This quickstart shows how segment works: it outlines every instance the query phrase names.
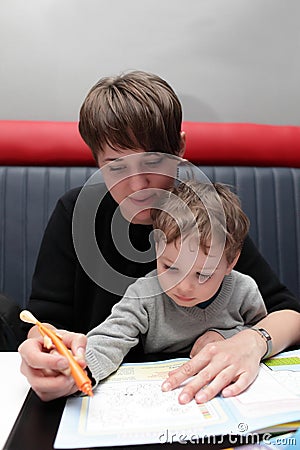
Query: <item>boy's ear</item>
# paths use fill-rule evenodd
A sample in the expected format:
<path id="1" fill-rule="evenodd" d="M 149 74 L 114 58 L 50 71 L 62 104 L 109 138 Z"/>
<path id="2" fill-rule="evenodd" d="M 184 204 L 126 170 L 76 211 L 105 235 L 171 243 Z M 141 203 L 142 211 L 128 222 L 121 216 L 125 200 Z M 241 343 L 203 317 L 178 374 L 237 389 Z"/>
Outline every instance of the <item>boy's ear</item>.
<path id="1" fill-rule="evenodd" d="M 227 267 L 226 274 L 227 275 L 232 271 L 238 260 L 241 252 L 239 251 L 237 255 L 235 257 L 233 261 L 229 264 L 228 265 Z"/>
<path id="2" fill-rule="evenodd" d="M 181 131 L 180 136 L 180 150 L 178 155 L 179 157 L 183 157 L 184 154 L 186 149 L 186 133 L 183 131 Z"/>

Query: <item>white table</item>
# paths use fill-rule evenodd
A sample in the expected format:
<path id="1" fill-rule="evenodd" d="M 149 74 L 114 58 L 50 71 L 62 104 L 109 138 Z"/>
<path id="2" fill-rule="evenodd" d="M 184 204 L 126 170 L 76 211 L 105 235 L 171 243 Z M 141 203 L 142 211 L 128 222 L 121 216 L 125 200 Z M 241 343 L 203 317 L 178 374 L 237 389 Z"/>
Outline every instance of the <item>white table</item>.
<path id="1" fill-rule="evenodd" d="M 0 450 L 3 447 L 7 439 L 22 406 L 29 389 L 29 385 L 25 377 L 20 372 L 20 356 L 18 352 L 0 352 L 0 382 L 1 390 L 0 413 Z"/>

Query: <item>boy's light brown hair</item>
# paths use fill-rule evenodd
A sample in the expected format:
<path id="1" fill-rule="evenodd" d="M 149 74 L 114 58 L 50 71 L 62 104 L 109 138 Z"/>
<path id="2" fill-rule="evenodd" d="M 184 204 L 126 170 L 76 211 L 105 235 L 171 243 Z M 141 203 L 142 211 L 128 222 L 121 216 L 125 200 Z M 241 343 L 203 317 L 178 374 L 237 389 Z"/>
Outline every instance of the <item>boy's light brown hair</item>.
<path id="1" fill-rule="evenodd" d="M 203 251 L 207 254 L 209 249 L 211 238 L 212 226 L 221 236 L 225 236 L 225 245 L 224 250 L 227 261 L 230 264 L 242 249 L 243 243 L 248 232 L 249 228 L 249 219 L 243 211 L 238 197 L 226 185 L 219 183 L 201 183 L 193 181 L 181 182 L 168 193 L 162 196 L 156 209 L 152 209 L 153 228 L 161 231 L 165 234 L 166 243 L 170 243 L 175 241 L 179 238 L 184 239 L 192 233 L 195 233 L 195 226 L 199 233 L 200 245 Z M 161 233 L 154 234 L 158 240 Z"/>
<path id="2" fill-rule="evenodd" d="M 84 101 L 80 110 L 79 131 L 82 137 L 91 150 L 96 161 L 98 153 L 103 151 L 104 146 L 107 145 L 116 150 L 121 149 L 142 149 L 146 151 L 155 151 L 177 155 L 180 150 L 180 137 L 182 118 L 182 109 L 179 99 L 169 84 L 158 76 L 151 73 L 139 71 L 134 71 L 114 77 L 105 77 L 101 79 L 91 88 Z"/>

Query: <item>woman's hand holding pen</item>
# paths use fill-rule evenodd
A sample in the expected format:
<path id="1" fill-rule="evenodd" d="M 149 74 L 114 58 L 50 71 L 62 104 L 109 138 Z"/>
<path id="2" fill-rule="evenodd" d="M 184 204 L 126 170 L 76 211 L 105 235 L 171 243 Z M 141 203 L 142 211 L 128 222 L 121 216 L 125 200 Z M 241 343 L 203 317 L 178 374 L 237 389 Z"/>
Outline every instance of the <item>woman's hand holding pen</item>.
<path id="1" fill-rule="evenodd" d="M 21 368 L 21 372 L 27 379 L 32 388 L 43 401 L 49 401 L 56 398 L 73 394 L 78 390 L 74 379 L 71 375 L 66 375 L 69 371 L 69 364 L 67 359 L 59 354 L 56 350 L 47 350 L 44 346 L 44 339 L 40 334 L 36 325 L 29 331 L 28 339 L 20 345 L 19 350 L 22 359 Z M 85 335 L 65 331 L 61 332 L 63 343 L 72 351 L 81 367 L 85 368 L 86 364 L 84 358 L 87 339 Z"/>

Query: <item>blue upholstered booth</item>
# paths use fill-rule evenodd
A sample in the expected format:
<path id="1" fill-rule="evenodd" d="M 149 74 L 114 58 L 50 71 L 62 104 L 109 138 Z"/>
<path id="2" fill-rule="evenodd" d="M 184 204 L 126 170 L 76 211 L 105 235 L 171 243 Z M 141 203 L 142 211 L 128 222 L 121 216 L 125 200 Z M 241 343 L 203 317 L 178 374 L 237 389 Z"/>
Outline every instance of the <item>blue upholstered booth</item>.
<path id="1" fill-rule="evenodd" d="M 212 181 L 217 180 L 231 185 L 240 197 L 244 208 L 251 221 L 250 233 L 262 253 L 282 280 L 300 298 L 300 127 L 266 126 L 251 124 L 223 124 L 183 123 L 183 129 L 187 134 L 187 148 L 185 157 L 195 164 L 199 165 Z M 0 291 L 24 307 L 30 292 L 31 279 L 42 235 L 48 219 L 58 198 L 68 189 L 82 185 L 96 169 L 90 153 L 78 135 L 77 124 L 73 123 L 0 121 Z"/>

